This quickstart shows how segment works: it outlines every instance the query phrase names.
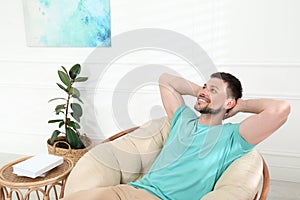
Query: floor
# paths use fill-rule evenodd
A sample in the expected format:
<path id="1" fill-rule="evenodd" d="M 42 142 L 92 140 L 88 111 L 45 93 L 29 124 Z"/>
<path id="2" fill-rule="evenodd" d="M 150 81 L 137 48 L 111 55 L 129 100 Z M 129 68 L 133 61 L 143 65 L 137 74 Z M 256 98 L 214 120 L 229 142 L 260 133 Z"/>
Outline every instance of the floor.
<path id="1" fill-rule="evenodd" d="M 281 181 L 271 180 L 271 184 L 269 193 L 268 198 L 268 200 L 300 200 L 300 183 L 296 183 Z M 16 159 L 23 157 L 22 155 L 0 153 L 0 167 L 1 167 L 7 163 Z"/>
<path id="2" fill-rule="evenodd" d="M 271 180 L 271 182 L 270 191 L 268 196 L 268 200 L 300 200 L 300 183 L 294 183 L 290 182 L 280 181 Z"/>

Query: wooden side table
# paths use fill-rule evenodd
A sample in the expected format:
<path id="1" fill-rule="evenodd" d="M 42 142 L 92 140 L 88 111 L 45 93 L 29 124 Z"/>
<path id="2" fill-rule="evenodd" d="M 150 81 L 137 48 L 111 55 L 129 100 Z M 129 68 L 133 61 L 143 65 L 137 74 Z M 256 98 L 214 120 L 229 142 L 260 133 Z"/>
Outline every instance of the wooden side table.
<path id="1" fill-rule="evenodd" d="M 34 179 L 26 177 L 22 177 L 18 176 L 13 173 L 13 165 L 31 157 L 27 157 L 12 162 L 4 166 L 0 170 L 0 200 L 4 199 L 5 200 L 14 200 L 13 197 L 15 197 L 19 200 L 30 200 L 31 194 L 37 197 L 36 199 L 50 200 L 50 194 L 55 197 L 56 200 L 63 197 L 65 185 L 67 178 L 73 167 L 73 163 L 69 158 L 64 158 L 64 163 L 48 172 L 45 177 L 38 177 Z"/>

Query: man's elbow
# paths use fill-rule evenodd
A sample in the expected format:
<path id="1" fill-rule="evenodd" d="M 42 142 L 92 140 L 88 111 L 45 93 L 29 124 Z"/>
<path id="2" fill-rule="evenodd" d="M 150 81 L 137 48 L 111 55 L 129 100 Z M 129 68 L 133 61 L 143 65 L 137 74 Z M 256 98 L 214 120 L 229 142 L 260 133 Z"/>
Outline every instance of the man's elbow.
<path id="1" fill-rule="evenodd" d="M 164 84 L 168 83 L 168 82 L 170 78 L 170 74 L 166 73 L 164 73 L 160 75 L 159 80 L 159 84 Z"/>
<path id="2" fill-rule="evenodd" d="M 284 100 L 280 100 L 278 104 L 279 104 L 276 108 L 276 112 L 280 117 L 281 119 L 285 119 L 285 120 L 287 119 L 289 114 L 290 114 L 291 108 L 291 107 L 290 103 Z"/>

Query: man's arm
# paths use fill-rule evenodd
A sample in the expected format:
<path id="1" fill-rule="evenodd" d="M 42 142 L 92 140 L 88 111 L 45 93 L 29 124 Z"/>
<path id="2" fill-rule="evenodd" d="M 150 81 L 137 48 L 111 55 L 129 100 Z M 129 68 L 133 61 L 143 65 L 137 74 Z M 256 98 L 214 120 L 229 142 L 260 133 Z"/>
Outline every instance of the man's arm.
<path id="1" fill-rule="evenodd" d="M 230 117 L 234 115 L 239 112 L 252 113 L 256 114 L 249 117 L 242 122 L 239 130 L 241 135 L 245 140 L 251 144 L 257 144 L 265 139 L 273 133 L 280 127 L 284 124 L 287 119 L 290 112 L 290 104 L 285 101 L 269 99 L 261 99 L 245 100 L 239 99 L 236 106 L 231 110 L 229 112 L 226 116 L 226 118 Z"/>
<path id="2" fill-rule="evenodd" d="M 169 119 L 172 119 L 175 112 L 184 102 L 182 95 L 188 95 L 197 96 L 198 93 L 202 88 L 198 85 L 192 82 L 180 77 L 165 73 L 160 76 L 159 80 L 159 84 L 161 97 L 164 107 Z"/>

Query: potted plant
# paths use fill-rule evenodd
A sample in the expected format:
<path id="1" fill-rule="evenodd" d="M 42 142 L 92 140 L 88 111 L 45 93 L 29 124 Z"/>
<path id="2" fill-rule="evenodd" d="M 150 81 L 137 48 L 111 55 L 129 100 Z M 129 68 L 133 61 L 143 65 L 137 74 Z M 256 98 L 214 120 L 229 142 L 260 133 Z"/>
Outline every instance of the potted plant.
<path id="1" fill-rule="evenodd" d="M 61 83 L 57 83 L 58 87 L 63 90 L 66 94 L 66 98 L 56 98 L 49 100 L 49 102 L 56 101 L 61 101 L 55 108 L 55 112 L 58 117 L 58 119 L 49 120 L 48 123 L 54 123 L 58 124 L 58 129 L 54 130 L 50 138 L 47 142 L 48 148 L 49 153 L 59 155 L 66 156 L 70 158 L 76 163 L 79 158 L 87 151 L 86 147 L 90 141 L 87 137 L 79 132 L 80 126 L 80 119 L 83 114 L 83 110 L 80 103 L 83 103 L 80 97 L 80 93 L 78 89 L 74 87 L 74 83 L 84 82 L 89 79 L 86 77 L 79 77 L 80 72 L 81 68 L 80 64 L 75 64 L 69 71 L 64 67 L 62 65 L 62 70 L 58 70 L 58 75 Z"/>

